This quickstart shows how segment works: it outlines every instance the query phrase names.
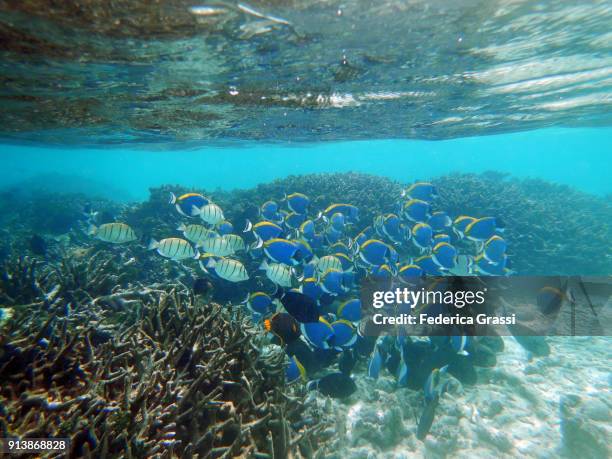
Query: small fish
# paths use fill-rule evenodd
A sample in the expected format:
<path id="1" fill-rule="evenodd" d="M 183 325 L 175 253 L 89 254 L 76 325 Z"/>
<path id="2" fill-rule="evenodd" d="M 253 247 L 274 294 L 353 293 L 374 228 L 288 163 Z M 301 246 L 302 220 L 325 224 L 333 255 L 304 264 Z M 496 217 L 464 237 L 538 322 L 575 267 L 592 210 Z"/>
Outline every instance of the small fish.
<path id="1" fill-rule="evenodd" d="M 465 238 L 465 231 L 468 225 L 475 221 L 476 219 L 472 217 L 463 215 L 458 217 L 454 220 L 452 229 L 455 234 L 461 239 Z"/>
<path id="2" fill-rule="evenodd" d="M 342 271 L 343 269 L 342 264 L 339 258 L 335 256 L 331 255 L 326 255 L 316 260 L 316 264 L 317 270 L 321 273 L 323 273 L 330 269 L 333 269 Z"/>
<path id="3" fill-rule="evenodd" d="M 268 263 L 266 259 L 260 264 L 260 269 L 265 270 L 268 278 L 274 283 L 280 286 L 285 287 L 292 287 L 293 279 L 293 270 L 288 266 L 283 264 L 277 263 Z"/>
<path id="4" fill-rule="evenodd" d="M 412 240 L 416 247 L 423 251 L 431 247 L 433 240 L 433 232 L 432 227 L 425 223 L 416 223 L 412 229 Z"/>
<path id="5" fill-rule="evenodd" d="M 330 225 L 337 231 L 342 232 L 344 229 L 346 222 L 345 215 L 339 212 L 337 212 L 333 214 L 332 215 L 329 220 Z"/>
<path id="6" fill-rule="evenodd" d="M 448 364 L 439 369 L 437 368 L 433 369 L 426 381 L 424 387 L 424 392 L 426 401 L 430 402 L 441 395 L 440 391 L 442 387 L 441 382 L 441 377 L 446 373 L 448 369 Z"/>
<path id="7" fill-rule="evenodd" d="M 360 245 L 358 249 L 361 260 L 368 265 L 375 266 L 379 266 L 388 263 L 395 263 L 397 260 L 397 252 L 387 244 L 382 241 L 374 239 L 370 239 Z"/>
<path id="8" fill-rule="evenodd" d="M 234 248 L 228 239 L 224 236 L 218 236 L 201 240 L 197 243 L 197 247 L 203 249 L 206 253 L 221 257 L 224 256 L 232 255 L 236 252 Z"/>
<path id="9" fill-rule="evenodd" d="M 330 224 L 325 230 L 324 234 L 328 244 L 333 244 L 339 242 L 339 240 L 343 237 L 343 233 L 332 226 Z"/>
<path id="10" fill-rule="evenodd" d="M 200 208 L 194 206 L 192 209 L 192 214 L 199 215 L 202 220 L 207 223 L 211 225 L 215 225 L 219 223 L 225 219 L 222 209 L 217 205 L 213 203 L 209 203 Z"/>
<path id="11" fill-rule="evenodd" d="M 234 229 L 234 227 L 232 223 L 226 220 L 223 220 L 215 225 L 216 230 L 222 235 L 227 235 L 233 233 Z"/>
<path id="12" fill-rule="evenodd" d="M 219 236 L 217 232 L 209 229 L 201 225 L 196 224 L 192 224 L 186 225 L 181 223 L 177 229 L 177 230 L 182 232 L 183 235 L 186 239 L 195 244 L 203 240 L 214 237 Z"/>
<path id="13" fill-rule="evenodd" d="M 346 253 L 334 253 L 332 256 L 336 257 L 340 261 L 341 265 L 341 269 L 344 271 L 352 271 L 354 268 L 353 260 L 350 256 L 345 254 Z"/>
<path id="14" fill-rule="evenodd" d="M 300 262 L 308 263 L 314 258 L 314 254 L 313 250 L 308 242 L 302 239 L 294 239 L 292 242 L 297 245 L 299 254 L 299 258 Z"/>
<path id="15" fill-rule="evenodd" d="M 256 238 L 257 239 L 263 242 L 276 238 L 283 233 L 283 228 L 272 222 L 268 221 L 263 221 L 256 224 L 252 225 L 250 221 L 246 219 L 246 226 L 243 232 L 247 232 L 252 231 Z"/>
<path id="16" fill-rule="evenodd" d="M 225 280 L 232 282 L 239 282 L 248 280 L 249 277 L 245 267 L 241 262 L 230 258 L 220 257 L 217 259 L 210 257 L 205 266 L 202 266 L 202 261 L 200 261 L 202 268 L 213 269 L 216 275 Z"/>
<path id="17" fill-rule="evenodd" d="M 370 274 L 372 276 L 381 279 L 389 279 L 395 276 L 395 270 L 391 266 L 387 264 L 382 264 L 384 265 L 376 266 L 372 267 Z"/>
<path id="18" fill-rule="evenodd" d="M 309 296 L 297 291 L 287 291 L 280 299 L 281 302 L 286 311 L 294 317 L 298 322 L 302 323 L 317 322 L 319 319 L 319 310 L 316 301 Z"/>
<path id="19" fill-rule="evenodd" d="M 381 227 L 381 232 L 393 242 L 397 244 L 402 243 L 406 236 L 410 237 L 410 233 L 404 232 L 403 226 L 398 216 L 394 214 L 387 214 L 382 218 Z"/>
<path id="20" fill-rule="evenodd" d="M 272 333 L 278 337 L 283 344 L 288 344 L 296 340 L 300 337 L 300 330 L 299 325 L 292 316 L 287 313 L 281 313 L 274 313 L 270 318 L 264 320 L 264 326 L 265 330 Z"/>
<path id="21" fill-rule="evenodd" d="M 304 367 L 297 358 L 296 356 L 291 356 L 288 364 L 285 371 L 285 378 L 287 383 L 290 384 L 300 379 L 304 382 L 308 382 L 307 381 L 306 371 Z"/>
<path id="22" fill-rule="evenodd" d="M 262 315 L 267 315 L 273 307 L 273 301 L 271 297 L 267 294 L 263 292 L 255 292 L 248 295 L 246 299 L 243 302 L 248 308 L 252 313 Z"/>
<path id="23" fill-rule="evenodd" d="M 315 224 L 312 220 L 308 219 L 301 224 L 299 228 L 299 232 L 307 239 L 311 239 L 314 237 L 315 233 Z"/>
<path id="24" fill-rule="evenodd" d="M 158 254 L 164 257 L 177 261 L 192 258 L 197 259 L 199 258 L 199 254 L 188 241 L 180 238 L 167 238 L 160 241 L 153 239 L 149 242 L 148 250 L 157 250 Z"/>
<path id="25" fill-rule="evenodd" d="M 442 242 L 433 247 L 432 253 L 432 257 L 435 263 L 439 265 L 443 269 L 452 269 L 456 266 L 457 262 L 457 258 L 458 254 L 456 248 L 450 244 L 445 242 Z"/>
<path id="26" fill-rule="evenodd" d="M 311 298 L 318 303 L 319 299 L 325 294 L 317 279 L 313 277 L 310 277 L 303 279 L 302 284 L 300 287 L 300 291 Z"/>
<path id="27" fill-rule="evenodd" d="M 320 281 L 322 289 L 326 293 L 333 295 L 341 295 L 349 291 L 349 282 L 350 276 L 345 275 L 351 273 L 345 273 L 341 270 L 332 269 L 328 269 L 321 277 Z"/>
<path id="28" fill-rule="evenodd" d="M 403 282 L 412 285 L 416 285 L 422 277 L 424 273 L 423 269 L 419 266 L 415 264 L 407 264 L 400 267 L 398 271 L 398 278 Z"/>
<path id="29" fill-rule="evenodd" d="M 354 239 L 350 240 L 349 247 L 350 248 L 354 247 L 358 249 L 362 245 L 367 241 L 372 238 L 375 233 L 374 229 L 369 226 L 358 234 Z"/>
<path id="30" fill-rule="evenodd" d="M 307 390 L 317 390 L 324 395 L 334 398 L 347 398 L 355 392 L 357 388 L 355 383 L 350 376 L 339 372 L 335 373 L 331 373 L 317 380 L 310 381 L 307 386 Z"/>
<path id="31" fill-rule="evenodd" d="M 499 263 L 495 264 L 490 262 L 485 258 L 483 252 L 473 259 L 472 267 L 474 271 L 484 275 L 497 276 L 508 276 L 514 272 L 508 266 L 509 262 L 508 258 L 505 254 L 503 258 Z"/>
<path id="32" fill-rule="evenodd" d="M 133 229 L 129 225 L 122 223 L 107 223 L 99 226 L 89 225 L 88 234 L 102 241 L 117 244 L 135 241 L 137 237 Z"/>
<path id="33" fill-rule="evenodd" d="M 306 214 L 310 203 L 310 199 L 305 195 L 301 193 L 291 193 L 293 194 L 286 195 L 285 199 L 290 210 L 298 214 Z"/>
<path id="34" fill-rule="evenodd" d="M 330 324 L 333 330 L 333 335 L 330 341 L 331 346 L 339 350 L 343 348 L 348 348 L 354 345 L 357 339 L 357 333 L 355 328 L 352 323 L 344 319 L 340 319 Z"/>
<path id="35" fill-rule="evenodd" d="M 425 273 L 425 274 L 435 276 L 439 276 L 444 275 L 440 268 L 438 264 L 434 261 L 432 255 L 425 255 L 414 260 L 414 264 L 421 268 Z"/>
<path id="36" fill-rule="evenodd" d="M 402 192 L 402 196 L 407 196 L 413 199 L 419 199 L 425 201 L 430 201 L 438 196 L 437 190 L 435 186 L 428 182 L 416 182 L 407 189 Z"/>
<path id="37" fill-rule="evenodd" d="M 383 362 L 382 354 L 377 344 L 373 349 L 372 355 L 368 364 L 368 376 L 374 379 L 378 379 Z"/>
<path id="38" fill-rule="evenodd" d="M 275 238 L 264 242 L 263 247 L 264 252 L 273 262 L 285 264 L 290 266 L 294 266 L 300 263 L 303 258 L 303 254 L 298 245 L 292 241 L 285 239 Z"/>
<path id="39" fill-rule="evenodd" d="M 234 251 L 235 252 L 244 251 L 246 247 L 243 239 L 239 235 L 233 234 L 227 234 L 223 236 L 222 236 L 228 243 L 230 246 Z"/>
<path id="40" fill-rule="evenodd" d="M 335 213 L 339 213 L 343 214 L 346 219 L 348 223 L 355 223 L 359 221 L 359 210 L 356 206 L 349 204 L 340 203 L 336 203 L 327 207 L 324 211 L 319 214 L 318 218 L 324 218 L 328 220 Z"/>
<path id="41" fill-rule="evenodd" d="M 266 220 L 273 222 L 278 223 L 282 222 L 282 217 L 279 212 L 279 208 L 278 204 L 274 201 L 267 201 L 260 207 L 259 212 L 260 216 Z"/>
<path id="42" fill-rule="evenodd" d="M 345 244 L 342 242 L 337 242 L 329 246 L 329 251 L 336 254 L 341 253 L 342 253 L 350 257 L 354 254 L 353 253 L 349 247 Z"/>
<path id="43" fill-rule="evenodd" d="M 284 225 L 290 230 L 294 230 L 299 228 L 305 222 L 306 218 L 306 214 L 300 214 L 295 212 L 291 212 L 284 215 L 283 220 Z"/>
<path id="44" fill-rule="evenodd" d="M 402 208 L 402 212 L 405 217 L 414 222 L 420 223 L 419 222 L 423 223 L 427 221 L 429 216 L 430 206 L 427 202 L 417 199 L 411 199 L 403 204 Z"/>
<path id="45" fill-rule="evenodd" d="M 313 347 L 320 349 L 329 349 L 330 347 L 329 340 L 334 336 L 334 331 L 330 324 L 321 316 L 317 321 L 313 322 L 303 323 L 300 325 L 300 329 L 303 336 Z"/>
<path id="46" fill-rule="evenodd" d="M 361 318 L 361 300 L 357 298 L 346 301 L 338 307 L 337 311 L 337 315 L 339 318 L 347 320 L 351 322 L 358 322 Z"/>
<path id="47" fill-rule="evenodd" d="M 452 224 L 452 220 L 446 212 L 442 211 L 437 211 L 432 213 L 427 223 L 431 226 L 434 232 L 439 232 L 444 231 L 451 227 Z"/>
<path id="48" fill-rule="evenodd" d="M 561 308 L 563 301 L 574 302 L 574 297 L 570 290 L 567 289 L 567 282 L 566 286 L 563 290 L 550 286 L 544 287 L 538 291 L 537 298 L 537 306 L 542 313 L 547 315 L 556 314 Z"/>
<path id="49" fill-rule="evenodd" d="M 177 198 L 174 193 L 170 193 L 169 203 L 175 206 L 176 210 L 182 215 L 186 217 L 195 217 L 199 214 L 193 212 L 194 207 L 198 209 L 210 203 L 209 199 L 202 195 L 197 193 L 187 193 L 182 195 Z"/>
<path id="50" fill-rule="evenodd" d="M 486 259 L 491 263 L 496 264 L 502 263 L 506 254 L 507 244 L 505 240 L 501 236 L 495 235 L 488 239 L 485 243 L 483 249 L 483 254 Z"/>
<path id="51" fill-rule="evenodd" d="M 225 8 L 208 6 L 194 6 L 187 8 L 191 13 L 197 16 L 207 17 L 210 16 L 215 16 L 228 13 L 229 10 Z"/>
<path id="52" fill-rule="evenodd" d="M 495 235 L 496 231 L 503 231 L 503 226 L 500 221 L 500 220 L 493 217 L 483 217 L 475 220 L 468 224 L 464 232 L 465 237 L 471 240 L 479 242 L 483 242 L 489 239 Z"/>
<path id="53" fill-rule="evenodd" d="M 418 440 L 424 441 L 430 430 L 434 420 L 435 416 L 435 411 L 440 400 L 436 397 L 435 399 L 425 404 L 423 411 L 420 416 L 417 425 L 417 429 L 416 436 Z"/>

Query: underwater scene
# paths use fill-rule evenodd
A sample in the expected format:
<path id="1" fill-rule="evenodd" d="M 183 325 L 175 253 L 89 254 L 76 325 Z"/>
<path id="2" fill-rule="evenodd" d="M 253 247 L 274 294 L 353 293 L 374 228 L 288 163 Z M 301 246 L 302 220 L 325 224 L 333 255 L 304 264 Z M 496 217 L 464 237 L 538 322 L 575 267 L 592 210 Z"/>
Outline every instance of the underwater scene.
<path id="1" fill-rule="evenodd" d="M 291 1 L 72 1 L 30 0 L 0 5 L 0 456 L 26 458 L 446 458 L 610 458 L 612 453 L 612 7 L 607 1 L 527 0 Z"/>

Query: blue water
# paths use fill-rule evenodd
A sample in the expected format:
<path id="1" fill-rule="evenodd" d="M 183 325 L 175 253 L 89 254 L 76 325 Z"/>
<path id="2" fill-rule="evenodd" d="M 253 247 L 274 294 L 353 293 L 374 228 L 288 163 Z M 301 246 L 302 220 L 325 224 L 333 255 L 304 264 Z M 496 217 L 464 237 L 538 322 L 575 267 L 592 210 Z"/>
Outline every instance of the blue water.
<path id="1" fill-rule="evenodd" d="M 327 172 L 356 171 L 386 176 L 404 183 L 433 177 L 452 172 L 480 172 L 491 170 L 506 172 L 517 177 L 535 177 L 572 186 L 588 193 L 604 195 L 612 192 L 612 182 L 609 178 L 612 147 L 612 128 L 564 129 L 556 128 L 500 135 L 461 138 L 439 141 L 401 140 L 337 142 L 313 144 L 239 144 L 235 147 L 204 147 L 196 149 L 164 151 L 119 148 L 103 149 L 68 149 L 7 145 L 2 146 L 3 173 L 0 178 L 0 188 L 28 183 L 32 186 L 44 186 L 53 191 L 83 191 L 125 201 L 147 199 L 149 187 L 165 184 L 178 184 L 208 189 L 247 188 L 292 174 Z"/>

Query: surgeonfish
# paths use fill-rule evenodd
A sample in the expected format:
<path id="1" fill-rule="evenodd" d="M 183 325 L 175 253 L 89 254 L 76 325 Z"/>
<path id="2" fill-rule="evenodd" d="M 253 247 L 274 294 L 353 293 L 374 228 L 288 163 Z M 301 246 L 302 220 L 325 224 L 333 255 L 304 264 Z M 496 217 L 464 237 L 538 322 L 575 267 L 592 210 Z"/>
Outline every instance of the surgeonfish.
<path id="1" fill-rule="evenodd" d="M 233 225 L 230 221 L 224 220 L 222 221 L 221 221 L 215 225 L 216 230 L 222 235 L 227 235 L 233 233 L 234 229 Z"/>
<path id="2" fill-rule="evenodd" d="M 260 264 L 260 269 L 265 270 L 267 276 L 273 283 L 278 285 L 282 287 L 292 287 L 293 279 L 293 270 L 288 266 L 283 264 L 277 263 L 268 263 L 266 259 Z"/>
<path id="3" fill-rule="evenodd" d="M 344 214 L 337 212 L 333 214 L 332 215 L 329 220 L 330 225 L 337 231 L 342 232 L 344 229 L 346 223 L 346 219 L 344 215 Z"/>
<path id="4" fill-rule="evenodd" d="M 337 311 L 337 315 L 339 318 L 347 320 L 351 322 L 358 322 L 361 318 L 361 301 L 358 297 L 347 301 L 343 303 L 338 307 Z"/>
<path id="5" fill-rule="evenodd" d="M 306 220 L 306 214 L 301 214 L 294 212 L 284 214 L 283 218 L 283 222 L 286 227 L 291 230 L 295 230 L 299 228 Z"/>
<path id="6" fill-rule="evenodd" d="M 226 256 L 234 254 L 236 250 L 235 249 L 229 239 L 226 238 L 226 236 L 219 236 L 201 240 L 197 243 L 197 247 L 203 249 L 207 253 L 217 256 Z"/>
<path id="7" fill-rule="evenodd" d="M 300 251 L 299 247 L 295 242 L 285 239 L 275 238 L 264 242 L 263 247 L 264 253 L 267 255 L 269 259 L 276 263 L 280 263 L 292 266 L 298 265 L 302 260 L 302 251 Z"/>
<path id="8" fill-rule="evenodd" d="M 226 234 L 222 236 L 227 242 L 234 251 L 235 252 L 243 251 L 246 247 L 243 238 L 238 235 L 234 234 Z"/>
<path id="9" fill-rule="evenodd" d="M 194 208 L 198 209 L 210 203 L 211 201 L 203 195 L 196 193 L 187 193 L 177 197 L 172 193 L 170 193 L 169 203 L 175 205 L 176 210 L 182 215 L 186 217 L 195 217 L 199 214 L 194 213 Z"/>
<path id="10" fill-rule="evenodd" d="M 299 232 L 307 239 L 311 239 L 314 237 L 315 233 L 315 224 L 312 220 L 308 219 L 309 220 L 306 220 L 301 224 L 299 228 Z"/>
<path id="11" fill-rule="evenodd" d="M 441 232 L 446 230 L 452 226 L 452 220 L 445 211 L 437 211 L 432 213 L 427 222 L 432 228 L 436 232 Z"/>
<path id="12" fill-rule="evenodd" d="M 313 347 L 321 349 L 329 349 L 330 347 L 329 340 L 334 336 L 334 331 L 331 325 L 321 316 L 317 321 L 313 322 L 303 323 L 300 325 L 300 329 L 303 336 Z"/>
<path id="13" fill-rule="evenodd" d="M 439 369 L 437 368 L 433 369 L 426 381 L 424 387 L 424 393 L 426 401 L 429 402 L 440 396 L 441 394 L 440 392 L 442 387 L 441 384 L 441 376 L 445 374 L 448 369 L 448 364 Z"/>
<path id="14" fill-rule="evenodd" d="M 357 387 L 355 383 L 351 377 L 341 372 L 327 374 L 326 376 L 325 376 L 316 380 L 310 381 L 307 385 L 307 390 L 317 390 L 324 395 L 334 398 L 346 398 L 353 394 L 356 391 Z"/>
<path id="15" fill-rule="evenodd" d="M 501 237 L 497 235 L 494 235 L 485 242 L 483 249 L 483 255 L 490 263 L 497 264 L 501 263 L 503 261 L 506 254 L 507 244 L 505 240 Z"/>
<path id="16" fill-rule="evenodd" d="M 318 306 L 315 300 L 309 296 L 298 291 L 294 291 L 290 290 L 285 292 L 280 299 L 281 302 L 286 311 L 294 317 L 298 322 L 302 323 L 317 322 L 319 318 L 319 313 Z"/>
<path id="17" fill-rule="evenodd" d="M 339 350 L 350 347 L 357 341 L 357 333 L 355 328 L 352 323 L 344 319 L 340 319 L 330 324 L 333 330 L 333 335 L 330 341 L 330 345 Z"/>
<path id="18" fill-rule="evenodd" d="M 410 220 L 417 223 L 422 222 L 422 223 L 426 222 L 429 216 L 430 206 L 427 202 L 417 199 L 411 199 L 403 204 L 402 208 L 402 212 L 405 217 Z"/>
<path id="19" fill-rule="evenodd" d="M 383 363 L 383 360 L 381 352 L 377 344 L 374 348 L 372 355 L 368 364 L 368 376 L 374 379 L 378 379 Z"/>
<path id="20" fill-rule="evenodd" d="M 246 226 L 243 232 L 247 232 L 252 231 L 256 238 L 257 239 L 263 242 L 267 241 L 271 239 L 279 237 L 283 232 L 283 228 L 274 223 L 270 221 L 264 221 L 257 223 L 254 225 L 248 220 L 246 220 Z"/>
<path id="21" fill-rule="evenodd" d="M 459 355 L 466 356 L 470 355 L 466 349 L 469 343 L 469 338 L 465 335 L 457 335 L 455 336 L 451 336 L 450 339 L 451 346 L 455 352 Z"/>
<path id="22" fill-rule="evenodd" d="M 358 250 L 361 260 L 368 265 L 373 266 L 379 266 L 386 263 L 395 263 L 397 260 L 397 252 L 387 244 L 382 241 L 374 239 L 370 239 L 359 246 Z"/>
<path id="23" fill-rule="evenodd" d="M 485 258 L 483 252 L 477 256 L 473 258 L 473 262 L 472 266 L 474 271 L 483 275 L 496 276 L 508 276 L 513 272 L 507 267 L 508 261 L 508 257 L 504 255 L 502 260 L 496 264 L 490 262 Z"/>
<path id="24" fill-rule="evenodd" d="M 435 276 L 439 276 L 444 275 L 439 266 L 433 259 L 432 255 L 425 255 L 414 260 L 414 264 L 418 266 L 423 270 L 425 274 Z"/>
<path id="25" fill-rule="evenodd" d="M 349 204 L 339 203 L 335 203 L 327 207 L 324 211 L 319 214 L 318 218 L 322 218 L 325 217 L 328 221 L 334 213 L 339 213 L 343 214 L 346 219 L 347 223 L 355 223 L 359 221 L 359 210 L 356 206 Z"/>
<path id="26" fill-rule="evenodd" d="M 215 230 L 211 230 L 202 225 L 194 224 L 184 225 L 186 224 L 180 224 L 177 230 L 182 232 L 183 236 L 192 243 L 196 244 L 205 239 L 215 237 L 220 235 Z"/>
<path id="27" fill-rule="evenodd" d="M 465 236 L 465 231 L 467 226 L 476 220 L 475 218 L 469 216 L 461 215 L 454 220 L 452 228 L 454 233 L 462 240 Z"/>
<path id="28" fill-rule="evenodd" d="M 298 214 L 306 214 L 310 203 L 310 199 L 305 195 L 301 193 L 296 192 L 285 196 L 285 199 L 290 210 Z"/>
<path id="29" fill-rule="evenodd" d="M 443 269 L 452 269 L 456 266 L 457 262 L 457 257 L 458 253 L 455 247 L 450 244 L 445 242 L 442 242 L 433 247 L 432 253 L 432 257 L 435 263 L 439 265 Z"/>
<path id="30" fill-rule="evenodd" d="M 167 238 L 157 242 L 154 238 L 149 242 L 148 250 L 157 250 L 158 254 L 166 258 L 176 261 L 192 258 L 197 259 L 199 258 L 199 254 L 187 240 L 171 237 L 173 238 Z"/>
<path id="31" fill-rule="evenodd" d="M 88 234 L 102 241 L 110 243 L 118 244 L 130 242 L 137 240 L 137 237 L 133 229 L 128 224 L 115 222 L 116 223 L 109 223 L 103 224 L 98 227 L 94 225 L 90 225 L 88 229 Z"/>
<path id="32" fill-rule="evenodd" d="M 282 222 L 282 216 L 279 211 L 279 205 L 274 201 L 267 201 L 259 208 L 260 216 L 266 220 L 273 222 L 278 223 Z"/>
<path id="33" fill-rule="evenodd" d="M 413 199 L 419 199 L 425 201 L 430 201 L 438 196 L 437 190 L 435 186 L 428 182 L 416 182 L 407 189 L 402 192 L 402 196 L 407 196 Z"/>
<path id="34" fill-rule="evenodd" d="M 193 206 L 192 213 L 199 216 L 205 222 L 211 225 L 215 225 L 219 223 L 225 219 L 222 209 L 217 205 L 213 203 L 209 203 L 200 208 Z"/>
<path id="35" fill-rule="evenodd" d="M 475 220 L 468 224 L 464 231 L 465 237 L 471 240 L 479 242 L 483 242 L 495 235 L 496 231 L 503 231 L 503 227 L 500 223 L 499 219 L 492 217 L 483 217 Z"/>
<path id="36" fill-rule="evenodd" d="M 265 330 L 272 333 L 278 337 L 283 344 L 288 344 L 298 339 L 301 335 L 299 325 L 298 323 L 290 314 L 282 312 L 277 312 L 270 317 L 264 320 L 264 326 Z"/>
<path id="37" fill-rule="evenodd" d="M 304 367 L 297 358 L 296 356 L 291 356 L 287 365 L 285 372 L 285 377 L 288 384 L 295 382 L 300 378 L 303 382 L 307 382 L 306 371 Z"/>
<path id="38" fill-rule="evenodd" d="M 300 288 L 301 292 L 306 295 L 310 297 L 314 300 L 318 302 L 321 297 L 325 293 L 319 283 L 317 278 L 313 277 L 308 277 L 303 279 Z"/>
<path id="39" fill-rule="evenodd" d="M 344 275 L 348 274 L 350 273 L 345 273 L 341 270 L 333 269 L 329 269 L 324 273 L 322 274 L 320 280 L 321 286 L 324 292 L 333 295 L 341 295 L 347 292 L 350 288 L 347 281 L 348 277 Z"/>
<path id="40" fill-rule="evenodd" d="M 323 273 L 329 269 L 343 270 L 342 264 L 339 258 L 333 255 L 326 255 L 316 260 L 316 264 L 317 270 L 321 273 Z"/>
<path id="41" fill-rule="evenodd" d="M 259 292 L 254 292 L 248 295 L 244 302 L 249 310 L 255 314 L 262 315 L 268 314 L 273 307 L 273 301 L 271 297 L 267 294 L 263 292 L 257 291 Z"/>
<path id="42" fill-rule="evenodd" d="M 404 283 L 412 285 L 416 285 L 424 273 L 423 269 L 419 266 L 415 264 L 407 264 L 400 267 L 397 274 L 398 278 Z"/>
<path id="43" fill-rule="evenodd" d="M 216 259 L 213 257 L 209 257 L 204 268 L 213 269 L 216 275 L 225 280 L 232 282 L 238 282 L 245 281 L 249 279 L 246 269 L 242 263 L 236 260 L 230 258 L 222 257 Z M 203 270 L 202 261 L 200 261 Z"/>
<path id="44" fill-rule="evenodd" d="M 412 241 L 422 252 L 430 248 L 433 241 L 433 232 L 432 227 L 425 223 L 418 223 L 413 226 L 412 231 Z"/>

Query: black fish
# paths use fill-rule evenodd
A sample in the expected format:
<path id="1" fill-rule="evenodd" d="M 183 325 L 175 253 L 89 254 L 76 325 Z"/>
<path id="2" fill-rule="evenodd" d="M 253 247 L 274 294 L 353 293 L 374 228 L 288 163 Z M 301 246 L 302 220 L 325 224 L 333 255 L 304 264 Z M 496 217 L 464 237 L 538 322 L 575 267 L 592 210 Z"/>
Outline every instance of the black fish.
<path id="1" fill-rule="evenodd" d="M 264 326 L 266 330 L 275 334 L 283 343 L 287 344 L 296 340 L 301 334 L 298 322 L 289 314 L 285 313 L 277 313 L 264 321 Z"/>
<path id="2" fill-rule="evenodd" d="M 435 416 L 435 411 L 438 405 L 439 399 L 436 395 L 436 397 L 428 403 L 427 403 L 418 421 L 417 428 L 417 433 L 416 435 L 419 440 L 423 441 L 426 437 L 430 430 Z"/>
<path id="3" fill-rule="evenodd" d="M 344 398 L 348 397 L 355 392 L 357 388 L 355 383 L 351 377 L 345 374 L 338 372 L 334 373 L 331 373 L 317 380 L 309 382 L 307 386 L 309 390 L 317 390 L 323 394 L 335 398 Z"/>
<path id="4" fill-rule="evenodd" d="M 30 239 L 29 242 L 30 249 L 34 254 L 42 256 L 46 254 L 48 248 L 45 239 L 35 233 Z"/>
<path id="5" fill-rule="evenodd" d="M 298 321 L 302 323 L 308 323 L 317 322 L 319 319 L 319 312 L 317 304 L 313 298 L 299 292 L 291 291 L 287 291 L 281 298 L 281 302 L 286 310 Z"/>
<path id="6" fill-rule="evenodd" d="M 212 283 L 206 278 L 198 277 L 193 281 L 192 289 L 195 295 L 204 295 L 210 292 L 213 287 Z"/>

